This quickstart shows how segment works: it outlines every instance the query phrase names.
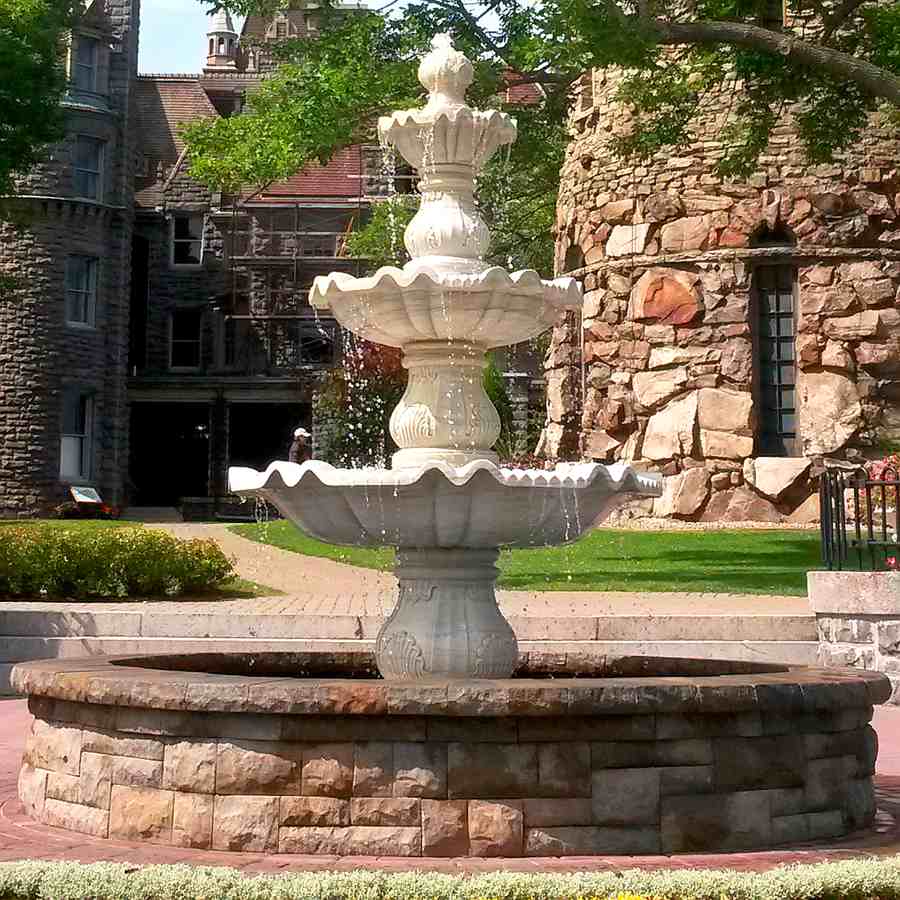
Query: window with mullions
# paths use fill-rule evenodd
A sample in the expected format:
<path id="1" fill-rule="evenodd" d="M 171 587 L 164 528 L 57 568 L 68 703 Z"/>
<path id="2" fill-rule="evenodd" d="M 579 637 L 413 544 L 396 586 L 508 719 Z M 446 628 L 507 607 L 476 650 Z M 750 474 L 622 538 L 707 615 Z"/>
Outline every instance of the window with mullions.
<path id="1" fill-rule="evenodd" d="M 90 479 L 92 472 L 92 443 L 91 436 L 93 420 L 93 396 L 88 392 L 75 389 L 66 389 L 63 394 L 63 415 L 60 451 L 60 478 L 67 481 Z"/>
<path id="2" fill-rule="evenodd" d="M 105 142 L 89 136 L 77 135 L 75 143 L 75 148 L 73 172 L 74 192 L 77 198 L 93 200 L 102 200 L 103 188 L 103 170 Z"/>
<path id="3" fill-rule="evenodd" d="M 185 308 L 173 311 L 171 315 L 170 368 L 175 369 L 200 369 L 202 360 L 202 342 L 203 310 L 198 308 Z"/>
<path id="4" fill-rule="evenodd" d="M 66 260 L 66 294 L 65 315 L 66 323 L 70 325 L 93 326 L 95 321 L 97 285 L 98 258 L 71 254 Z"/>
<path id="5" fill-rule="evenodd" d="M 176 267 L 193 267 L 200 266 L 203 260 L 204 240 L 204 214 L 191 214 L 177 213 L 172 216 L 171 223 L 171 264 Z"/>
<path id="6" fill-rule="evenodd" d="M 787 456 L 795 454 L 796 426 L 796 374 L 795 273 L 792 265 L 769 265 L 757 267 L 754 274 L 754 286 L 757 320 L 757 377 L 759 421 L 758 430 L 759 451 L 762 455 Z"/>
<path id="7" fill-rule="evenodd" d="M 72 54 L 72 68 L 71 75 L 73 87 L 78 91 L 93 93 L 98 91 L 98 69 L 100 42 L 95 38 L 83 35 L 75 36 Z"/>

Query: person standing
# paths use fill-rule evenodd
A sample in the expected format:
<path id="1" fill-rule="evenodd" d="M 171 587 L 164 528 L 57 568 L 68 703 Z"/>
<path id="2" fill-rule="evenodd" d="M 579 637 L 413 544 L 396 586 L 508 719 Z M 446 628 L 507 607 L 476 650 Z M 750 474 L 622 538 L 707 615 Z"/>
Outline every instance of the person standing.
<path id="1" fill-rule="evenodd" d="M 299 427 L 293 432 L 293 441 L 289 450 L 288 457 L 289 462 L 300 464 L 312 459 L 311 440 L 312 435 L 306 429 Z"/>

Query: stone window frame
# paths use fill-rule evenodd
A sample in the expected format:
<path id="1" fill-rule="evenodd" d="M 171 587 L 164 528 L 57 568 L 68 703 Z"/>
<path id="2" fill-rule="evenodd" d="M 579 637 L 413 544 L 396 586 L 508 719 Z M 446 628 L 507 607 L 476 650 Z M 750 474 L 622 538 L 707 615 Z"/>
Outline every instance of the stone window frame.
<path id="1" fill-rule="evenodd" d="M 798 268 L 791 252 L 793 248 L 786 244 L 784 248 L 786 252 L 782 255 L 755 262 L 751 268 L 751 303 L 753 355 L 753 390 L 755 405 L 758 413 L 755 438 L 757 455 L 796 458 L 802 455 L 801 441 L 797 429 L 797 420 L 799 416 L 797 384 L 799 373 L 796 348 L 799 302 L 799 277 Z M 763 427 L 763 404 L 761 328 L 761 297 L 758 276 L 763 269 L 788 271 L 790 275 L 793 301 L 792 308 L 793 335 L 794 403 L 794 438 L 782 438 L 783 452 L 778 453 L 775 448 L 762 445 Z"/>
<path id="2" fill-rule="evenodd" d="M 171 213 L 169 219 L 169 268 L 180 270 L 196 270 L 202 268 L 205 253 L 206 235 L 206 216 L 204 212 L 185 210 Z M 199 239 L 192 237 L 184 238 L 176 235 L 177 221 L 186 219 L 191 220 L 200 219 Z M 198 262 L 179 262 L 176 258 L 176 251 L 179 245 L 199 244 Z"/>
<path id="3" fill-rule="evenodd" d="M 61 481 L 68 483 L 91 481 L 93 477 L 94 461 L 95 391 L 75 384 L 64 388 L 62 395 L 59 476 Z M 78 463 L 78 471 L 66 470 L 66 461 L 77 455 Z"/>
<path id="4" fill-rule="evenodd" d="M 72 33 L 70 38 L 67 59 L 68 93 L 82 99 L 99 100 L 108 96 L 109 90 L 108 76 L 109 64 L 109 50 L 108 37 L 101 32 L 90 29 L 83 29 Z M 80 48 L 89 41 L 95 48 L 93 67 L 84 67 L 78 61 Z M 78 84 L 77 73 L 78 67 L 91 68 L 94 73 L 90 87 Z"/>
<path id="5" fill-rule="evenodd" d="M 100 281 L 101 262 L 99 256 L 88 254 L 69 254 L 66 258 L 65 287 L 65 322 L 67 327 L 86 329 L 96 329 L 97 298 Z M 88 264 L 87 275 L 87 285 L 83 287 L 73 287 L 72 282 L 75 261 L 83 261 Z M 76 295 L 83 310 L 83 317 L 74 318 L 71 314 L 73 307 L 72 301 Z"/>
<path id="6" fill-rule="evenodd" d="M 196 305 L 189 306 L 179 306 L 172 309 L 168 317 L 168 370 L 175 372 L 200 372 L 203 367 L 203 342 L 205 322 L 204 309 Z M 175 338 L 176 316 L 187 313 L 196 314 L 198 318 L 197 338 Z M 197 344 L 197 365 L 178 365 L 174 364 L 176 344 Z"/>
<path id="7" fill-rule="evenodd" d="M 72 164 L 73 176 L 73 192 L 76 198 L 96 202 L 103 202 L 105 191 L 104 183 L 107 141 L 94 135 L 84 134 L 76 134 L 74 138 L 74 151 Z M 89 167 L 81 162 L 79 148 L 85 144 L 93 145 L 97 150 L 96 167 Z M 93 196 L 88 192 L 82 192 L 79 188 L 79 175 L 84 175 L 95 179 L 96 188 Z"/>

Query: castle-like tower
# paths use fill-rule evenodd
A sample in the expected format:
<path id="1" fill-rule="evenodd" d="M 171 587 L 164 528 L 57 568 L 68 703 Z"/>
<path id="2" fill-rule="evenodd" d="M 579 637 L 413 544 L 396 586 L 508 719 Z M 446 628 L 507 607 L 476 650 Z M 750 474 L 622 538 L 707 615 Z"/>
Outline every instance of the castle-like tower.
<path id="1" fill-rule="evenodd" d="M 225 10 L 220 10 L 213 15 L 207 35 L 207 54 L 204 72 L 208 74 L 223 72 L 235 71 L 237 67 L 238 49 L 238 35 L 233 25 L 230 14 Z"/>
<path id="2" fill-rule="evenodd" d="M 94 0 L 73 30 L 68 52 L 67 135 L 21 183 L 14 224 L 0 223 L 0 272 L 13 277 L 15 286 L 0 305 L 0 515 L 28 515 L 47 511 L 67 497 L 69 485 L 94 485 L 108 503 L 122 502 L 128 449 L 126 373 L 133 214 L 134 133 L 131 108 L 132 88 L 137 72 L 139 0 Z"/>
<path id="3" fill-rule="evenodd" d="M 864 458 L 900 443 L 900 231 L 897 227 L 900 141 L 895 128 L 875 115 L 860 143 L 833 165 L 808 165 L 789 117 L 779 123 L 755 173 L 744 181 L 721 178 L 715 168 L 725 151 L 719 139 L 731 100 L 730 91 L 705 102 L 704 114 L 693 123 L 693 143 L 677 153 L 660 154 L 647 164 L 626 163 L 611 151 L 610 140 L 629 127 L 628 114 L 615 100 L 617 73 L 598 71 L 583 80 L 564 169 L 558 208 L 557 269 L 584 281 L 583 324 L 575 318 L 557 332 L 547 362 L 549 404 L 548 451 L 641 462 L 669 476 L 666 495 L 655 504 L 655 513 L 688 518 L 806 520 L 816 515 L 813 474 L 822 457 Z"/>

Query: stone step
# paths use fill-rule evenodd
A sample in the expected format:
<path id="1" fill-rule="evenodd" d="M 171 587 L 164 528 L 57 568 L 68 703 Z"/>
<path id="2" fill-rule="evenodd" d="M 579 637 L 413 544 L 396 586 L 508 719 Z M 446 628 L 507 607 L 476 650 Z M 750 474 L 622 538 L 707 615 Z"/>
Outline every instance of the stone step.
<path id="1" fill-rule="evenodd" d="M 16 662 L 37 659 L 70 658 L 89 656 L 173 653 L 186 652 L 302 652 L 317 651 L 326 653 L 375 648 L 372 639 L 248 638 L 144 637 L 111 637 L 83 636 L 79 637 L 34 637 L 0 638 L 0 692 L 9 693 L 9 671 Z M 814 641 L 764 640 L 526 640 L 520 640 L 520 649 L 556 653 L 577 652 L 601 655 L 683 657 L 706 659 L 727 659 L 795 664 L 813 664 L 816 660 L 818 643 Z"/>
<path id="2" fill-rule="evenodd" d="M 385 618 L 375 616 L 292 614 L 237 614 L 229 612 L 82 611 L 26 610 L 0 607 L 0 641 L 50 637 L 68 638 L 95 637 L 282 639 L 374 639 Z M 817 639 L 814 615 L 705 615 L 521 616 L 512 615 L 509 620 L 519 640 L 640 641 L 649 639 L 668 641 L 813 641 Z M 0 650 L 0 660 L 7 659 Z"/>

